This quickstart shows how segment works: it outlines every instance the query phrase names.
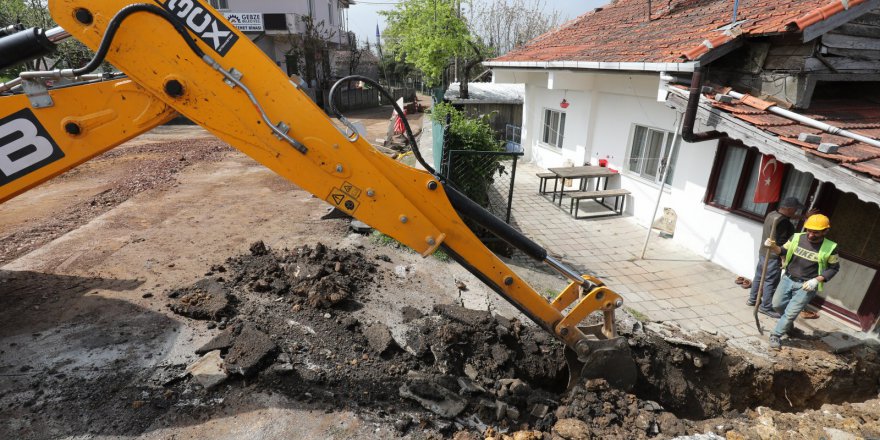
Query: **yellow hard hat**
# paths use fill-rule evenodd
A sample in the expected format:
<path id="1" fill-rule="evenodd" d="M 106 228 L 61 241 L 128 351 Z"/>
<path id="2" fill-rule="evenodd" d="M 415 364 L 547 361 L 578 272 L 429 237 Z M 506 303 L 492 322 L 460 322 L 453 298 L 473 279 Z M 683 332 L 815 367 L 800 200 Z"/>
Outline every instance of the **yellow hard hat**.
<path id="1" fill-rule="evenodd" d="M 804 225 L 804 228 L 810 230 L 824 230 L 830 228 L 830 222 L 827 216 L 820 214 L 816 214 L 809 217 Z"/>

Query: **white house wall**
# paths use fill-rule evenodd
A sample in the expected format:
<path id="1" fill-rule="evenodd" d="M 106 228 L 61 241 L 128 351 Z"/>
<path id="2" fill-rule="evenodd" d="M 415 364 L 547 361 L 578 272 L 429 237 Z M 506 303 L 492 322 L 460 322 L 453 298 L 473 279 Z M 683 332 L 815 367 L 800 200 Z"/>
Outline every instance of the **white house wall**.
<path id="1" fill-rule="evenodd" d="M 529 86 L 526 87 L 526 95 L 530 114 L 537 116 L 528 120 L 528 127 L 524 129 L 526 140 L 531 146 L 530 150 L 526 154 L 536 162 L 548 167 L 571 165 L 582 165 L 586 154 L 587 124 L 582 122 L 587 120 L 582 116 L 590 110 L 590 92 L 563 90 L 548 90 L 544 88 L 530 87 L 534 92 L 529 100 Z M 545 108 L 566 113 L 566 122 L 564 127 L 562 149 L 541 142 L 543 130 L 543 115 Z M 569 107 L 564 109 L 559 106 L 564 98 L 569 103 Z"/>
<path id="2" fill-rule="evenodd" d="M 621 186 L 633 192 L 626 210 L 642 225 L 650 225 L 660 186 L 626 170 L 627 156 L 634 124 L 672 132 L 677 131 L 678 112 L 657 101 L 659 82 L 658 74 L 623 73 L 555 72 L 502 69 L 495 69 L 494 82 L 526 83 L 522 140 L 527 158 L 544 168 L 585 163 L 597 164 L 599 159 L 608 159 L 608 166 L 622 171 L 618 182 L 612 181 L 611 186 Z M 678 214 L 674 240 L 702 256 L 734 272 L 751 277 L 756 263 L 758 238 L 761 232 L 760 223 L 705 205 L 703 201 L 717 146 L 717 141 L 692 144 L 681 141 L 673 182 L 664 190 L 658 216 L 664 207 L 670 207 Z M 567 100 L 565 135 L 562 150 L 544 146 L 539 142 L 542 130 L 544 108 L 559 110 L 562 98 Z"/>

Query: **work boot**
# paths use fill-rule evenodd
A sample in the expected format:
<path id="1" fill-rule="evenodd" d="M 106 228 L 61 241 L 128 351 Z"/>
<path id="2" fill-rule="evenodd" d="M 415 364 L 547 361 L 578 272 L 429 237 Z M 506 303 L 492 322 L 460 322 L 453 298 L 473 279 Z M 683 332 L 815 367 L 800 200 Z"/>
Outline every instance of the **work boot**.
<path id="1" fill-rule="evenodd" d="M 772 334 L 769 337 L 769 345 L 770 349 L 774 350 L 778 350 L 777 351 L 781 349 L 781 343 L 780 336 Z"/>
<path id="2" fill-rule="evenodd" d="M 759 308 L 760 313 L 765 315 L 774 319 L 779 319 L 781 316 L 781 314 L 773 310 L 769 309 Z"/>

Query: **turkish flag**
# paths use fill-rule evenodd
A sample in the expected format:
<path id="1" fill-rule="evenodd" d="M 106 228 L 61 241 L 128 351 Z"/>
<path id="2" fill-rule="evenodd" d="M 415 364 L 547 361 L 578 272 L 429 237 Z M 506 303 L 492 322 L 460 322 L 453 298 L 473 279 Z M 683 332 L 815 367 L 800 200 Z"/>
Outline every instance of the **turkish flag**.
<path id="1" fill-rule="evenodd" d="M 754 200 L 755 203 L 769 203 L 778 201 L 781 190 L 784 171 L 784 165 L 776 160 L 773 156 L 763 155 L 761 161 L 759 169 L 758 181 L 756 186 Z"/>

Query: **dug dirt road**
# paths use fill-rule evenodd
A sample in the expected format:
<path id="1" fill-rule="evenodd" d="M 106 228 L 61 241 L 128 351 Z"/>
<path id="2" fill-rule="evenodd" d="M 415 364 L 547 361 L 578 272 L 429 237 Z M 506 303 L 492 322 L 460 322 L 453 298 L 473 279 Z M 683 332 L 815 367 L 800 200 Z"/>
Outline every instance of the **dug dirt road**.
<path id="1" fill-rule="evenodd" d="M 510 438 L 518 439 L 665 438 L 697 434 L 709 438 L 864 438 L 880 435 L 880 407 L 876 401 L 880 361 L 870 347 L 843 354 L 805 352 L 785 362 L 749 357 L 725 346 L 723 338 L 679 333 L 676 329 L 623 317 L 622 330 L 629 338 L 640 369 L 640 384 L 631 395 L 595 379 L 566 393 L 561 347 L 458 266 L 435 257 L 424 259 L 377 236 L 354 232 L 346 219 L 321 220 L 329 206 L 197 128 L 169 125 L 133 141 L 1 206 L 0 241 L 0 439 L 93 438 L 197 439 Z M 530 267 L 513 266 L 541 292 L 562 288 L 563 280 Z M 371 129 L 370 140 L 382 135 L 388 111 L 360 115 Z"/>
<path id="2" fill-rule="evenodd" d="M 180 317 L 168 309 L 166 293 L 201 279 L 212 267 L 235 255 L 247 254 L 250 245 L 259 240 L 276 250 L 321 244 L 349 249 L 378 248 L 368 254 L 383 254 L 383 260 L 372 260 L 402 272 L 372 296 L 371 312 L 393 322 L 404 305 L 428 311 L 434 303 L 464 302 L 485 310 L 488 302 L 497 303 L 494 295 L 474 284 L 460 298 L 457 282 L 470 276 L 456 265 L 375 243 L 370 237 L 351 235 L 348 220 L 321 220 L 330 206 L 274 174 L 196 126 L 166 126 L 138 138 L 3 205 L 0 226 L 2 241 L 0 291 L 4 304 L 0 312 L 0 371 L 4 377 L 0 389 L 0 438 L 82 438 L 140 435 L 150 438 L 323 438 L 387 437 L 369 423 L 344 410 L 346 402 L 307 404 L 273 393 L 247 389 L 221 405 L 203 396 L 177 397 L 144 405 L 175 366 L 187 366 L 200 357 L 193 352 L 220 331 L 213 324 Z M 381 118 L 372 121 L 377 134 L 383 131 Z M 343 409 L 327 414 L 326 408 L 338 406 Z M 209 408 L 220 413 L 194 413 Z M 333 338 L 318 333 L 314 338 Z"/>

